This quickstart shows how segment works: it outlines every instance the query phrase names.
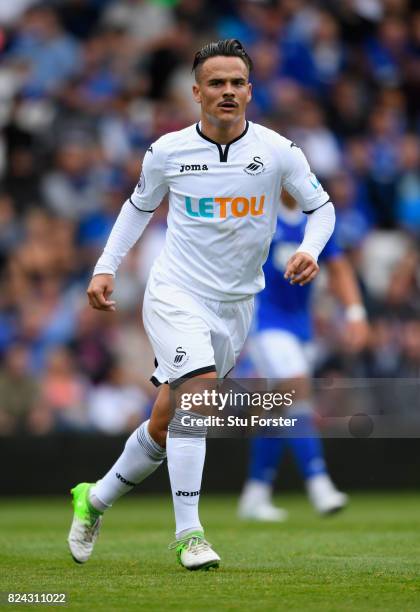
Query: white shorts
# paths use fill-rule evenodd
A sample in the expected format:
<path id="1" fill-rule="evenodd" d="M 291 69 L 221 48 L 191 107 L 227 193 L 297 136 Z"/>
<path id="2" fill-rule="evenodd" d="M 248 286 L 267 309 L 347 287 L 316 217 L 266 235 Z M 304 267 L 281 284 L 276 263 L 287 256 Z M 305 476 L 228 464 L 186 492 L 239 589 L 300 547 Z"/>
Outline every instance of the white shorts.
<path id="1" fill-rule="evenodd" d="M 249 347 L 251 358 L 257 370 L 259 376 L 266 378 L 275 378 L 284 379 L 297 377 L 310 376 L 312 372 L 314 360 L 314 347 L 312 343 L 302 341 L 290 332 L 278 329 L 269 329 L 264 331 L 257 333 L 250 338 Z"/>
<path id="2" fill-rule="evenodd" d="M 156 369 L 151 380 L 157 385 L 167 382 L 174 383 L 179 379 L 216 371 L 219 378 L 224 377 L 233 368 L 247 337 L 252 319 L 254 302 L 254 297 L 236 302 L 220 302 L 200 297 L 185 290 L 158 280 L 151 275 L 145 291 L 143 310 L 144 326 L 156 356 Z"/>

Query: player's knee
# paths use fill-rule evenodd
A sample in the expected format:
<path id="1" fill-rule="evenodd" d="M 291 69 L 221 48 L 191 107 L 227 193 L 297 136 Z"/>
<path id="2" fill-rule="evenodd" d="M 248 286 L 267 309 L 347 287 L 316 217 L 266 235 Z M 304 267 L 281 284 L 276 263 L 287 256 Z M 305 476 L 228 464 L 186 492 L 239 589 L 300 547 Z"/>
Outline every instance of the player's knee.
<path id="1" fill-rule="evenodd" d="M 165 449 L 166 446 L 166 441 L 168 429 L 168 424 L 166 423 L 153 422 L 151 419 L 148 430 L 150 435 L 155 442 Z"/>
<path id="2" fill-rule="evenodd" d="M 169 437 L 196 438 L 206 438 L 207 434 L 207 426 L 203 424 L 203 415 L 189 411 L 187 412 L 181 409 L 177 409 L 169 425 L 168 432 L 169 430 Z"/>

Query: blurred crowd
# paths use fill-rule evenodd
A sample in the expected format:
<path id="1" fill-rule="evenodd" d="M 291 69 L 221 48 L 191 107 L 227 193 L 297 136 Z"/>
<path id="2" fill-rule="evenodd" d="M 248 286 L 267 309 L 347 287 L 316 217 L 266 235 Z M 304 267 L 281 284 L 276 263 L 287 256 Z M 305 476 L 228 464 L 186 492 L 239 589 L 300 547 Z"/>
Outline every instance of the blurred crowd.
<path id="1" fill-rule="evenodd" d="M 198 109 L 191 97 L 191 64 L 195 51 L 211 39 L 239 37 L 254 60 L 253 99 L 247 116 L 294 140 L 303 150 L 336 206 L 338 238 L 357 271 L 371 323 L 369 344 L 361 355 L 350 354 L 342 333 L 342 313 L 322 290 L 314 305 L 318 334 L 320 373 L 336 372 L 373 377 L 418 377 L 420 373 L 420 278 L 419 267 L 420 211 L 420 8 L 408 0 L 226 0 L 18 0 L 0 3 L 0 435 L 23 431 L 41 435 L 53 431 L 99 431 L 112 434 L 131 430 L 148 412 L 156 392 L 148 380 L 153 368 L 153 355 L 141 325 L 141 297 L 150 267 L 164 240 L 166 204 L 162 204 L 143 238 L 127 257 L 118 276 L 115 296 L 119 307 L 116 315 L 95 312 L 87 306 L 85 291 L 94 266 L 121 205 L 137 183 L 144 150 L 159 136 L 197 121 Z"/>

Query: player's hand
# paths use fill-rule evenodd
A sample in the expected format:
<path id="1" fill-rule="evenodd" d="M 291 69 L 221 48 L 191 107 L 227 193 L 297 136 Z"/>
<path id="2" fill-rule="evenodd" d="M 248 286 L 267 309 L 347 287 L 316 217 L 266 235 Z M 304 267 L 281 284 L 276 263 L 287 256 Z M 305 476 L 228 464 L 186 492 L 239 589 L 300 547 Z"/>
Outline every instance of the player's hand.
<path id="1" fill-rule="evenodd" d="M 286 267 L 284 278 L 290 281 L 291 284 L 295 285 L 304 286 L 315 278 L 319 271 L 319 266 L 312 256 L 304 252 L 297 252 L 289 260 Z"/>
<path id="2" fill-rule="evenodd" d="M 104 311 L 115 311 L 115 301 L 108 300 L 113 292 L 114 286 L 114 277 L 110 274 L 98 274 L 93 277 L 88 287 L 87 292 L 89 303 L 92 308 Z"/>
<path id="3" fill-rule="evenodd" d="M 361 320 L 359 321 L 348 321 L 345 326 L 344 331 L 343 338 L 346 350 L 351 353 L 357 353 L 363 350 L 367 345 L 369 337 L 369 323 L 365 320 Z"/>

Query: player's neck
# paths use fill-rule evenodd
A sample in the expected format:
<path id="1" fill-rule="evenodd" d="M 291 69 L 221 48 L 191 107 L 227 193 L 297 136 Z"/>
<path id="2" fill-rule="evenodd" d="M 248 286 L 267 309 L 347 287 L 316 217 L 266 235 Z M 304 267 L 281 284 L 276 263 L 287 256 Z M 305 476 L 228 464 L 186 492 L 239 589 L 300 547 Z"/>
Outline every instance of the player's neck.
<path id="1" fill-rule="evenodd" d="M 207 117 L 203 116 L 201 118 L 201 131 L 205 136 L 213 141 L 222 145 L 227 144 L 240 136 L 244 131 L 246 127 L 246 123 L 245 116 L 238 121 L 223 125 L 219 125 L 212 123 Z"/>

